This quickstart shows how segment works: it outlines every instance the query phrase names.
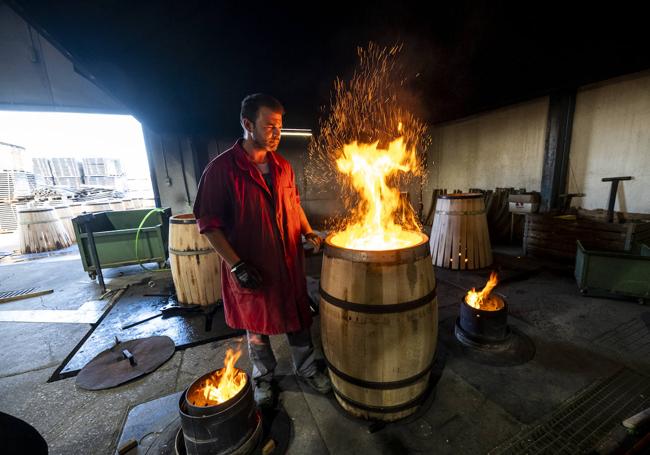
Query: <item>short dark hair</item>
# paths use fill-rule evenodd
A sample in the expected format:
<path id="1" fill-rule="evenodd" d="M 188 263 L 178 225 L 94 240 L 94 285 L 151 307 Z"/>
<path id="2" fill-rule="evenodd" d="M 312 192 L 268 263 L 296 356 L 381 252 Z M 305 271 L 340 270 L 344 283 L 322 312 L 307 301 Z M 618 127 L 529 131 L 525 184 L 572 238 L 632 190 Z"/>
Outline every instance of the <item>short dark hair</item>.
<path id="1" fill-rule="evenodd" d="M 247 96 L 243 99 L 241 104 L 240 119 L 242 123 L 244 118 L 246 118 L 255 123 L 260 107 L 266 107 L 270 109 L 274 112 L 285 114 L 284 108 L 280 102 L 275 98 L 269 95 L 260 93 L 256 93 Z"/>

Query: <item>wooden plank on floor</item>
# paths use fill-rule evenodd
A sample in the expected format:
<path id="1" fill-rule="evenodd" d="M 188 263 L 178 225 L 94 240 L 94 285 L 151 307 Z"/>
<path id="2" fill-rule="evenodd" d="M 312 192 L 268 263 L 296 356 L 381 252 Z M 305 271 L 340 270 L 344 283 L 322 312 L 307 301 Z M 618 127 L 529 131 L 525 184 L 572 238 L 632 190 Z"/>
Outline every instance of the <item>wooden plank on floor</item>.
<path id="1" fill-rule="evenodd" d="M 31 298 L 53 293 L 53 289 L 45 290 L 36 290 L 33 288 L 31 289 L 15 291 L 4 291 L 0 292 L 0 304 L 3 303 Z"/>

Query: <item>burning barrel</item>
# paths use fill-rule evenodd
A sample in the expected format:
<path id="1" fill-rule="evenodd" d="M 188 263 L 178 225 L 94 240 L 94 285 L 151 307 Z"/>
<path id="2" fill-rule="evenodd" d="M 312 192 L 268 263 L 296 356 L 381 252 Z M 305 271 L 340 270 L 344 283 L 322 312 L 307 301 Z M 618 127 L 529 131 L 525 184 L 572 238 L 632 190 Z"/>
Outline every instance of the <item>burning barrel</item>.
<path id="1" fill-rule="evenodd" d="M 511 333 L 507 323 L 508 314 L 506 301 L 502 296 L 490 293 L 498 282 L 496 273 L 493 272 L 485 287 L 479 293 L 473 289 L 462 298 L 458 319 L 455 328 L 455 336 L 461 343 L 474 348 L 493 350 L 507 349 Z"/>
<path id="2" fill-rule="evenodd" d="M 394 421 L 414 413 L 427 392 L 437 339 L 437 313 L 436 284 L 428 248 L 427 235 L 411 232 L 417 240 L 411 246 L 389 250 L 362 250 L 345 248 L 336 241 L 336 233 L 326 239 L 321 278 L 321 299 L 320 310 L 322 343 L 336 398 L 342 407 L 354 416 L 373 420 Z"/>
<path id="3" fill-rule="evenodd" d="M 492 254 L 484 202 L 482 194 L 474 193 L 458 193 L 438 196 L 430 242 L 431 255 L 434 265 L 441 267 L 458 270 L 470 270 L 486 267 L 492 264 Z"/>
<path id="4" fill-rule="evenodd" d="M 258 444 L 262 433 L 261 417 L 254 402 L 251 383 L 247 373 L 233 366 L 240 355 L 229 350 L 226 356 L 224 368 L 209 373 L 194 381 L 180 397 L 179 408 L 185 451 L 188 455 L 237 454 L 251 454 Z"/>

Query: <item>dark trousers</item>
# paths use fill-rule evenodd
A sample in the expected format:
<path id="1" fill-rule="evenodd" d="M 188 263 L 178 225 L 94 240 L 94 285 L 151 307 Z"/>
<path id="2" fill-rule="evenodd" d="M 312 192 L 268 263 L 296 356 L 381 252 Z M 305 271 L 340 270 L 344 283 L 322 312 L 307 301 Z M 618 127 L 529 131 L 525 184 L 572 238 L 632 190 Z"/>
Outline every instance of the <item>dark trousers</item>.
<path id="1" fill-rule="evenodd" d="M 277 362 L 271 347 L 269 336 L 251 332 L 247 332 L 247 339 L 250 358 L 253 365 L 253 378 L 256 383 L 260 381 L 271 381 Z M 287 337 L 290 348 L 293 361 L 294 373 L 299 376 L 310 377 L 317 372 L 315 361 L 314 351 L 309 328 L 299 332 L 287 333 Z"/>

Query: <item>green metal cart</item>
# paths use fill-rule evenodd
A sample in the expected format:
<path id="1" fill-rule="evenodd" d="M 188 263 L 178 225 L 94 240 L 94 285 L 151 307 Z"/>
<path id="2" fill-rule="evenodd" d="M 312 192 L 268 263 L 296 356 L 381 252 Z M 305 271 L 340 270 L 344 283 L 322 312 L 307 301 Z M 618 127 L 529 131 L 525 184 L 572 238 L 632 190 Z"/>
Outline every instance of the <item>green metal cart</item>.
<path id="1" fill-rule="evenodd" d="M 97 265 L 93 259 L 92 243 L 89 238 L 88 230 L 90 230 L 94 243 L 99 264 L 99 273 L 104 268 L 111 268 L 144 263 L 157 263 L 160 268 L 164 267 L 168 257 L 168 243 L 169 221 L 171 214 L 171 208 L 165 208 L 150 215 L 143 224 L 138 235 L 138 228 L 151 209 L 101 212 L 77 217 L 72 220 L 83 267 L 92 280 L 97 277 L 98 269 Z M 138 252 L 135 251 L 136 233 L 138 237 Z"/>
<path id="2" fill-rule="evenodd" d="M 650 300 L 650 248 L 644 244 L 640 245 L 630 253 L 587 249 L 577 240 L 577 250 L 575 270 L 575 277 L 581 292 L 585 294 L 599 296 L 622 296 L 636 298 L 640 304 Z"/>

